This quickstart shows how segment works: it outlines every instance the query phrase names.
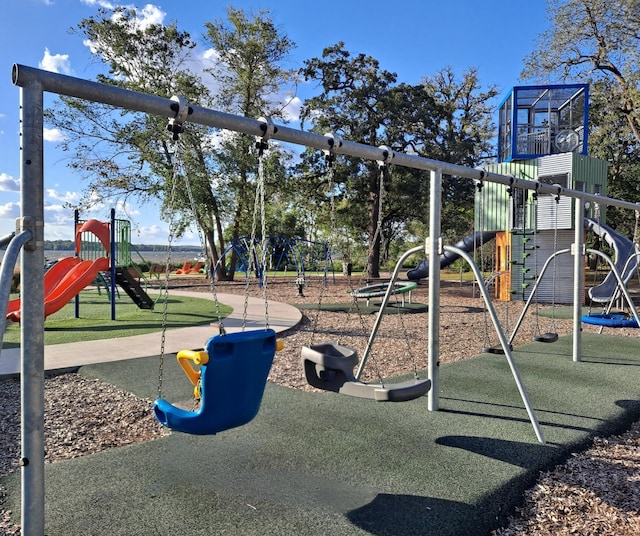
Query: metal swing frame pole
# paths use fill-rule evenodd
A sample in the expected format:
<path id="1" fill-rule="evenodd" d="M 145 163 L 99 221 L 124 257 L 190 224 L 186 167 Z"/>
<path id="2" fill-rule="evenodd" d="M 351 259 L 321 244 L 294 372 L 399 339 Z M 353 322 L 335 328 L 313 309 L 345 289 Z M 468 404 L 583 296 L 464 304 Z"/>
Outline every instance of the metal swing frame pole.
<path id="1" fill-rule="evenodd" d="M 574 255 L 574 282 L 573 305 L 573 313 L 572 358 L 574 362 L 580 362 L 582 354 L 582 306 L 584 302 L 585 290 L 584 273 L 585 275 L 584 262 L 585 255 L 584 230 L 583 220 L 584 218 L 584 200 L 578 197 L 574 198 L 574 242 L 571 246 L 571 254 Z"/>
<path id="2" fill-rule="evenodd" d="M 534 410 L 529 399 L 527 391 L 514 359 L 510 346 L 499 320 L 481 273 L 477 265 L 469 254 L 463 250 L 452 246 L 444 246 L 443 250 L 455 253 L 465 260 L 470 265 L 472 269 L 491 319 L 508 363 L 522 400 L 538 440 L 541 444 L 545 444 L 545 439 Z"/>
<path id="3" fill-rule="evenodd" d="M 20 460 L 22 501 L 21 518 L 22 534 L 26 536 L 41 536 L 44 532 L 45 487 L 44 470 L 45 445 L 44 422 L 44 220 L 43 133 L 43 86 L 39 80 L 33 80 L 21 88 L 21 136 L 22 140 L 21 157 L 21 216 L 16 226 L 32 232 L 32 239 L 23 246 L 20 267 L 22 281 L 21 348 L 21 439 L 22 451 Z"/>
<path id="4" fill-rule="evenodd" d="M 441 225 L 442 169 L 438 168 L 430 171 L 430 194 L 429 237 L 425 244 L 425 250 L 429 260 L 429 275 L 428 284 L 429 288 L 428 309 L 428 377 L 431 381 L 431 388 L 428 393 L 428 411 L 439 411 L 439 377 L 440 355 L 439 349 L 440 341 L 440 269 L 439 256 L 442 252 Z"/>

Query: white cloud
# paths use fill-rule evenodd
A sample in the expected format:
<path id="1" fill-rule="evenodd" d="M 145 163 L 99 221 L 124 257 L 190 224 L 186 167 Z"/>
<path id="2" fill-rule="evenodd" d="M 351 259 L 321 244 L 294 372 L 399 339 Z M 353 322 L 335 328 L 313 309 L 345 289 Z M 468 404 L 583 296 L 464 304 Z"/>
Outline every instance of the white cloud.
<path id="1" fill-rule="evenodd" d="M 127 202 L 126 201 L 118 200 L 115 208 L 117 214 L 125 214 L 127 217 L 139 215 L 140 214 L 140 210 L 134 207 Z"/>
<path id="2" fill-rule="evenodd" d="M 88 6 L 93 7 L 100 7 L 111 10 L 115 8 L 117 6 L 116 5 L 106 1 L 102 0 L 81 0 L 82 3 Z"/>
<path id="3" fill-rule="evenodd" d="M 0 173 L 0 191 L 5 191 L 20 192 L 20 185 L 19 180 L 15 179 L 9 175 L 5 173 Z"/>
<path id="4" fill-rule="evenodd" d="M 164 12 L 158 7 L 151 4 L 146 4 L 143 9 L 138 11 L 139 15 L 138 19 L 141 29 L 145 29 L 150 26 L 154 25 L 163 24 L 164 20 L 166 16 L 166 12 Z"/>
<path id="5" fill-rule="evenodd" d="M 0 206 L 0 218 L 7 218 L 14 219 L 20 217 L 20 203 L 7 203 Z"/>
<path id="6" fill-rule="evenodd" d="M 291 98 L 286 102 L 283 108 L 284 118 L 290 121 L 298 121 L 300 118 L 300 112 L 302 105 L 302 101 L 298 96 Z"/>
<path id="7" fill-rule="evenodd" d="M 118 7 L 125 7 L 128 9 L 136 9 L 137 18 L 133 22 L 134 29 L 144 30 L 153 25 L 162 25 L 166 16 L 166 12 L 163 11 L 158 7 L 152 4 L 146 4 L 142 9 L 136 8 L 133 6 L 128 5 Z M 116 14 L 112 18 L 113 22 L 118 22 L 120 18 L 120 15 Z M 112 7 L 108 9 L 114 9 Z"/>
<path id="8" fill-rule="evenodd" d="M 45 127 L 43 133 L 44 141 L 51 142 L 63 142 L 66 138 L 65 134 L 61 130 L 57 128 L 50 129 Z"/>
<path id="9" fill-rule="evenodd" d="M 210 49 L 205 50 L 202 56 L 203 59 L 211 62 L 216 63 L 219 61 L 220 57 L 219 53 L 213 48 L 208 48 Z"/>
<path id="10" fill-rule="evenodd" d="M 80 194 L 77 192 L 69 192 L 69 191 L 62 193 L 54 189 L 46 189 L 46 197 L 65 203 L 72 204 L 76 204 L 80 198 Z"/>
<path id="11" fill-rule="evenodd" d="M 50 240 L 70 240 L 74 235 L 74 222 L 73 211 L 61 204 L 45 204 L 44 209 L 44 216 L 45 226 L 44 224 L 45 239 Z"/>
<path id="12" fill-rule="evenodd" d="M 58 54 L 52 55 L 47 47 L 45 49 L 43 58 L 39 64 L 39 68 L 52 72 L 66 74 L 74 74 L 69 60 L 69 55 L 65 54 Z"/>
<path id="13" fill-rule="evenodd" d="M 168 234 L 167 229 L 155 224 L 148 226 L 143 226 L 134 228 L 132 233 L 136 235 L 136 241 L 140 241 L 146 243 L 161 243 L 166 242 Z"/>

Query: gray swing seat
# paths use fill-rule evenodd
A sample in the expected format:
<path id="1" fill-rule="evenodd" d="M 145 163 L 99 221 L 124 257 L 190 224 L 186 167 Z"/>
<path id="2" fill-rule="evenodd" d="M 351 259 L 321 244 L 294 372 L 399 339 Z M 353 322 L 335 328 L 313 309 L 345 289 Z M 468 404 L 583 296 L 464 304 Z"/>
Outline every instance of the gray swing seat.
<path id="1" fill-rule="evenodd" d="M 416 379 L 395 383 L 384 384 L 380 383 L 365 383 L 356 379 L 353 371 L 358 362 L 357 352 L 352 348 L 334 343 L 323 343 L 309 347 L 303 346 L 301 352 L 304 370 L 307 381 L 310 385 L 319 389 L 356 397 L 372 399 L 379 401 L 401 402 L 411 400 L 425 395 L 431 387 L 431 381 L 427 379 Z"/>

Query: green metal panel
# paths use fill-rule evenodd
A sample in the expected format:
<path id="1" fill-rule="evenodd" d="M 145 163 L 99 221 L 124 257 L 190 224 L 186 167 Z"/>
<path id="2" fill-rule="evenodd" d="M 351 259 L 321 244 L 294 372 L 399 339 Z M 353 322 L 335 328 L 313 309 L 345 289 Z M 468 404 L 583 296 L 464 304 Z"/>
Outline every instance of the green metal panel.
<path id="1" fill-rule="evenodd" d="M 505 185 L 494 183 L 485 183 L 481 192 L 476 192 L 475 205 L 475 229 L 485 231 L 503 231 L 512 228 L 511 201 Z M 528 180 L 537 180 L 537 165 L 535 160 L 522 160 L 524 161 L 506 162 L 485 166 L 487 171 L 504 175 L 512 175 L 517 178 Z M 531 221 L 529 213 L 526 215 L 527 221 Z"/>
<path id="2" fill-rule="evenodd" d="M 575 188 L 577 182 L 583 183 L 585 187 L 585 191 L 589 193 L 598 193 L 604 196 L 607 194 L 607 177 L 608 165 L 606 161 L 592 157 L 575 154 L 573 156 L 571 179 L 572 178 L 571 188 Z M 586 211 L 590 217 L 598 217 L 600 221 L 606 222 L 606 205 L 600 205 L 599 210 L 599 215 L 595 213 L 595 207 L 592 206 Z"/>
<path id="3" fill-rule="evenodd" d="M 115 222 L 116 230 L 115 228 L 116 248 L 116 266 L 129 266 L 132 264 L 131 253 L 131 223 L 127 220 L 116 219 Z"/>

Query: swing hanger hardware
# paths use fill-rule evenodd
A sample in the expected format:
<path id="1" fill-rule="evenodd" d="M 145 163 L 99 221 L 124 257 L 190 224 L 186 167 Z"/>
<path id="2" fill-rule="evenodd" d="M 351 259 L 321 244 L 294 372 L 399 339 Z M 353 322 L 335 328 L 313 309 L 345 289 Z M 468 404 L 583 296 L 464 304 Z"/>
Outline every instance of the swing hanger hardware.
<path id="1" fill-rule="evenodd" d="M 560 201 L 560 196 L 562 191 L 562 187 L 558 185 L 556 185 L 557 189 L 557 193 L 555 197 L 555 201 L 557 205 Z"/>
<path id="2" fill-rule="evenodd" d="M 259 128 L 262 132 L 262 136 L 256 136 L 256 147 L 259 152 L 260 157 L 268 147 L 267 141 L 272 138 L 275 133 L 277 133 L 278 129 L 270 118 L 261 117 L 257 120 L 261 123 Z"/>
<path id="3" fill-rule="evenodd" d="M 535 189 L 532 193 L 532 197 L 535 202 L 538 198 L 539 194 L 539 189 L 541 185 L 540 182 L 536 181 L 535 184 Z"/>
<path id="4" fill-rule="evenodd" d="M 391 162 L 395 155 L 395 154 L 391 148 L 385 145 L 378 146 L 382 151 L 382 160 L 378 161 L 379 167 L 384 167 Z"/>
<path id="5" fill-rule="evenodd" d="M 173 134 L 173 141 L 177 141 L 180 134 L 184 132 L 184 128 L 183 123 L 189 115 L 193 113 L 193 109 L 188 104 L 187 100 L 181 96 L 172 96 L 170 100 L 173 101 L 170 107 L 175 114 L 174 117 L 170 118 L 166 129 Z"/>
<path id="6" fill-rule="evenodd" d="M 334 133 L 325 133 L 324 135 L 327 139 L 328 149 L 323 149 L 323 154 L 325 155 L 326 163 L 330 168 L 335 160 L 336 155 L 335 151 L 343 145 L 342 139 Z"/>

